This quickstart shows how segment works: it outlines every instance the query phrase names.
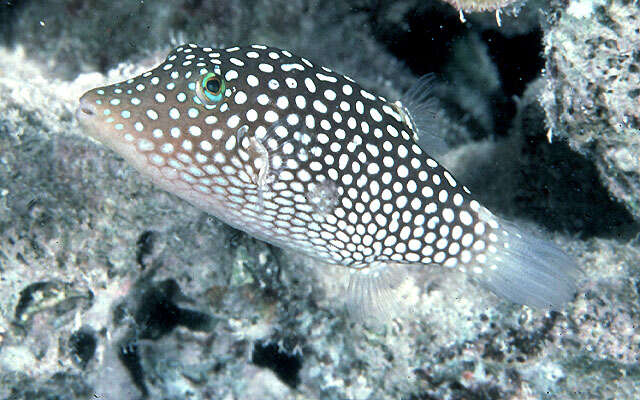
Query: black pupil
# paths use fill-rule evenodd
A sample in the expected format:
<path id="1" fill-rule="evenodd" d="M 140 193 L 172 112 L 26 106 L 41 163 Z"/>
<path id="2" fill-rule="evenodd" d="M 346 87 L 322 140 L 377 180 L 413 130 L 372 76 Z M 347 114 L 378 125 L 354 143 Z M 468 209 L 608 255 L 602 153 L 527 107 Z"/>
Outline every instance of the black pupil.
<path id="1" fill-rule="evenodd" d="M 209 92 L 216 93 L 220 90 L 220 88 L 221 84 L 219 79 L 217 78 L 211 78 L 213 79 L 209 79 L 206 83 L 206 88 Z"/>

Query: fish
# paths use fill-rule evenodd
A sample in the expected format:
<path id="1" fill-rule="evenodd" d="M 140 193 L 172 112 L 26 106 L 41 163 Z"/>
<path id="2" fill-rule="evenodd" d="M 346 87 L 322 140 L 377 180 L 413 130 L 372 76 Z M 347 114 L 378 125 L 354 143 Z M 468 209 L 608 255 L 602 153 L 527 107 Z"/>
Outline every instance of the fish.
<path id="1" fill-rule="evenodd" d="M 407 98 L 391 101 L 361 86 L 354 79 L 279 48 L 258 44 L 217 49 L 188 43 L 174 48 L 159 66 L 132 79 L 88 91 L 80 98 L 76 116 L 88 135 L 115 151 L 157 186 L 172 193 L 230 225 L 270 244 L 301 252 L 321 262 L 346 267 L 350 278 L 348 290 L 353 308 L 362 314 L 379 306 L 402 281 L 408 268 L 427 270 L 436 266 L 463 271 L 465 275 L 510 301 L 530 307 L 557 310 L 572 299 L 576 291 L 579 268 L 575 260 L 550 241 L 541 238 L 496 215 L 480 204 L 454 176 L 429 154 L 430 138 L 439 137 L 425 129 L 423 113 L 429 78 L 420 79 Z"/>

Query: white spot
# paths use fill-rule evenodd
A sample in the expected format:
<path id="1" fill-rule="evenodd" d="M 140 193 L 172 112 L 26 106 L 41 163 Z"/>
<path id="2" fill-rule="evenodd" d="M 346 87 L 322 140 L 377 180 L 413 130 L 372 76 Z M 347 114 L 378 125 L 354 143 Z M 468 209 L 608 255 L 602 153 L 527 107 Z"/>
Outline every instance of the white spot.
<path id="1" fill-rule="evenodd" d="M 161 147 L 160 149 L 162 153 L 169 154 L 173 152 L 174 150 L 174 146 L 170 143 L 164 143 Z"/>
<path id="2" fill-rule="evenodd" d="M 268 73 L 272 73 L 274 70 L 273 66 L 269 64 L 264 63 L 260 63 L 258 66 L 259 69 L 263 72 Z"/>
<path id="3" fill-rule="evenodd" d="M 331 90 L 332 89 L 328 89 L 324 91 L 324 95 L 327 100 L 332 101 L 336 99 L 336 95 L 335 91 Z"/>
<path id="4" fill-rule="evenodd" d="M 360 94 L 365 98 L 369 100 L 376 100 L 375 96 L 374 96 L 370 93 L 364 90 L 360 90 Z"/>
<path id="5" fill-rule="evenodd" d="M 288 87 L 293 89 L 297 87 L 297 81 L 293 78 L 287 77 L 289 78 L 285 78 L 285 82 Z"/>
<path id="6" fill-rule="evenodd" d="M 308 127 L 306 128 L 313 129 L 315 126 L 315 120 L 313 116 L 309 114 L 310 115 L 306 115 L 305 120 L 305 125 Z"/>
<path id="7" fill-rule="evenodd" d="M 259 85 L 259 81 L 257 77 L 253 75 L 248 75 L 247 78 L 247 83 L 252 87 L 256 87 Z"/>
<path id="8" fill-rule="evenodd" d="M 212 138 L 216 140 L 220 140 L 223 134 L 223 131 L 219 129 L 214 129 L 211 134 Z"/>
<path id="9" fill-rule="evenodd" d="M 278 81 L 275 79 L 270 79 L 268 83 L 268 87 L 273 90 L 274 90 L 278 89 L 280 85 Z"/>
<path id="10" fill-rule="evenodd" d="M 297 125 L 299 122 L 299 118 L 297 114 L 289 114 L 286 119 L 288 124 L 291 125 Z"/>
<path id="11" fill-rule="evenodd" d="M 232 63 L 237 66 L 243 66 L 245 65 L 244 62 L 237 58 L 233 57 L 232 57 L 228 60 Z"/>
<path id="12" fill-rule="evenodd" d="M 373 119 L 377 122 L 381 122 L 382 120 L 382 116 L 378 110 L 374 108 L 371 108 L 370 110 L 370 114 Z"/>
<path id="13" fill-rule="evenodd" d="M 304 71 L 305 67 L 298 63 L 289 63 L 287 64 L 283 64 L 282 63 L 281 68 L 284 72 L 288 72 L 294 70 Z"/>
<path id="14" fill-rule="evenodd" d="M 158 115 L 156 111 L 149 109 L 146 113 L 149 118 L 153 120 L 157 120 L 158 119 Z"/>
<path id="15" fill-rule="evenodd" d="M 309 92 L 314 93 L 316 92 L 316 88 L 315 84 L 312 79 L 307 77 L 304 82 L 306 87 Z"/>
<path id="16" fill-rule="evenodd" d="M 297 97 L 296 95 L 295 101 L 298 108 L 303 109 L 306 107 L 306 99 L 302 95 L 298 95 Z"/>
<path id="17" fill-rule="evenodd" d="M 276 122 L 279 118 L 278 114 L 271 110 L 270 110 L 265 113 L 264 118 L 266 121 L 271 123 Z"/>
<path id="18" fill-rule="evenodd" d="M 438 263 L 442 263 L 444 260 L 446 256 L 444 252 L 439 252 L 435 254 L 433 258 L 434 262 Z"/>
<path id="19" fill-rule="evenodd" d="M 261 94 L 257 96 L 257 100 L 259 104 L 263 105 L 267 105 L 269 102 L 269 97 L 265 94 Z"/>
<path id="20" fill-rule="evenodd" d="M 448 171 L 444 171 L 443 174 L 449 183 L 452 187 L 456 187 L 457 186 L 457 182 L 455 180 Z"/>
<path id="21" fill-rule="evenodd" d="M 443 264 L 445 267 L 452 268 L 456 266 L 458 262 L 459 261 L 455 258 L 448 258 Z"/>
<path id="22" fill-rule="evenodd" d="M 281 109 L 285 109 L 288 107 L 289 103 L 289 102 L 286 96 L 281 96 L 277 99 L 276 104 L 276 106 Z"/>
<path id="23" fill-rule="evenodd" d="M 139 139 L 138 146 L 139 150 L 144 151 L 149 151 L 153 150 L 155 146 L 154 146 L 153 142 L 150 141 L 146 139 L 141 139 L 140 141 Z"/>
<path id="24" fill-rule="evenodd" d="M 160 166 L 164 165 L 165 160 L 164 157 L 161 156 L 157 154 L 152 154 L 150 157 L 151 162 L 155 165 Z"/>
<path id="25" fill-rule="evenodd" d="M 318 112 L 325 113 L 327 112 L 327 108 L 320 100 L 316 100 L 313 102 L 313 106 Z"/>
<path id="26" fill-rule="evenodd" d="M 251 109 L 247 111 L 246 116 L 249 121 L 252 122 L 256 121 L 258 117 L 257 111 L 255 109 Z"/>
<path id="27" fill-rule="evenodd" d="M 447 201 L 448 197 L 448 192 L 445 190 L 441 190 L 439 193 L 438 198 L 441 203 L 445 203 Z"/>
<path id="28" fill-rule="evenodd" d="M 367 173 L 371 175 L 375 175 L 379 173 L 380 169 L 378 164 L 374 162 L 372 162 L 367 165 Z M 383 176 L 387 174 L 389 173 L 385 173 Z M 390 177 L 389 179 L 389 182 L 391 181 Z M 384 183 L 388 183 L 388 182 L 386 182 Z"/>
<path id="29" fill-rule="evenodd" d="M 469 247 L 473 242 L 473 235 L 469 233 L 465 233 L 467 234 L 464 234 L 461 240 L 461 244 L 465 247 Z"/>
<path id="30" fill-rule="evenodd" d="M 247 101 L 247 97 L 245 93 L 242 91 L 238 91 L 235 96 L 234 99 L 237 104 L 243 104 Z"/>
<path id="31" fill-rule="evenodd" d="M 473 246 L 473 249 L 477 251 L 481 251 L 485 249 L 485 243 L 483 240 L 479 240 L 475 242 Z"/>
<path id="32" fill-rule="evenodd" d="M 337 82 L 337 79 L 334 77 L 325 75 L 320 73 L 316 73 L 316 76 L 319 80 L 324 81 L 335 83 Z"/>
<path id="33" fill-rule="evenodd" d="M 225 75 L 225 79 L 228 81 L 233 80 L 238 78 L 238 74 L 237 71 L 233 70 L 229 70 Z"/>
<path id="34" fill-rule="evenodd" d="M 208 141 L 204 140 L 199 143 L 199 144 L 202 150 L 203 150 L 208 152 L 212 150 L 212 144 Z"/>
<path id="35" fill-rule="evenodd" d="M 196 126 L 193 125 L 188 128 L 189 133 L 194 136 L 200 136 L 201 134 L 201 129 L 197 126 Z"/>
<path id="36" fill-rule="evenodd" d="M 458 207 L 462 205 L 463 203 L 463 197 L 460 193 L 456 193 L 453 197 L 453 201 L 454 205 L 458 206 Z"/>
<path id="37" fill-rule="evenodd" d="M 411 207 L 415 210 L 417 211 L 418 210 L 422 207 L 422 203 L 420 199 L 418 198 L 414 198 L 411 202 Z"/>
<path id="38" fill-rule="evenodd" d="M 463 211 L 460 212 L 459 217 L 460 221 L 465 225 L 470 225 L 473 223 L 473 219 L 469 212 L 463 210 Z"/>
<path id="39" fill-rule="evenodd" d="M 445 208 L 442 212 L 443 217 L 445 221 L 449 223 L 453 221 L 454 219 L 454 215 L 453 211 L 449 208 Z"/>

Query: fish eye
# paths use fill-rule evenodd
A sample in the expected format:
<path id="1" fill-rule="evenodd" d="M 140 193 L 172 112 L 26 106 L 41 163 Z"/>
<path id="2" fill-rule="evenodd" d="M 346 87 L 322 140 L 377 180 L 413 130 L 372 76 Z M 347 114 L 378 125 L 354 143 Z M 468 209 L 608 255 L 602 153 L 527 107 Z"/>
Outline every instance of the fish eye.
<path id="1" fill-rule="evenodd" d="M 222 100 L 226 87 L 225 82 L 223 78 L 214 73 L 204 74 L 197 84 L 196 93 L 199 99 L 206 105 L 214 105 Z"/>

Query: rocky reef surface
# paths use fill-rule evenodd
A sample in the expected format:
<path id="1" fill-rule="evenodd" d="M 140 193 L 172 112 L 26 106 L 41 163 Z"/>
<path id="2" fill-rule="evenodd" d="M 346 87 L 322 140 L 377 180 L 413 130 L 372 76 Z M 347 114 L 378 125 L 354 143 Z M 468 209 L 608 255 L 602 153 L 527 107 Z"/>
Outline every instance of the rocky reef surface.
<path id="1" fill-rule="evenodd" d="M 343 2 L 295 1 L 138 2 L 97 0 L 87 1 L 33 1 L 1 6 L 0 89 L 0 399 L 405 399 L 532 399 L 639 398 L 640 250 L 638 200 L 638 7 L 633 1 L 576 0 L 563 4 L 530 1 L 524 8 L 504 11 L 498 28 L 493 14 L 469 15 L 464 25 L 455 10 L 440 2 L 351 0 Z M 241 43 L 266 43 L 288 49 L 354 77 L 364 85 L 393 98 L 411 86 L 421 73 L 436 72 L 433 129 L 443 134 L 451 150 L 440 159 L 490 209 L 557 242 L 578 260 L 584 272 L 577 298 L 560 312 L 536 311 L 501 300 L 458 273 L 435 268 L 417 276 L 404 290 L 409 311 L 386 325 L 360 324 L 344 311 L 345 270 L 321 265 L 248 237 L 148 183 L 114 153 L 87 138 L 73 118 L 78 96 L 89 88 L 120 80 L 152 67 L 174 44 L 189 41 L 219 46 Z"/>

